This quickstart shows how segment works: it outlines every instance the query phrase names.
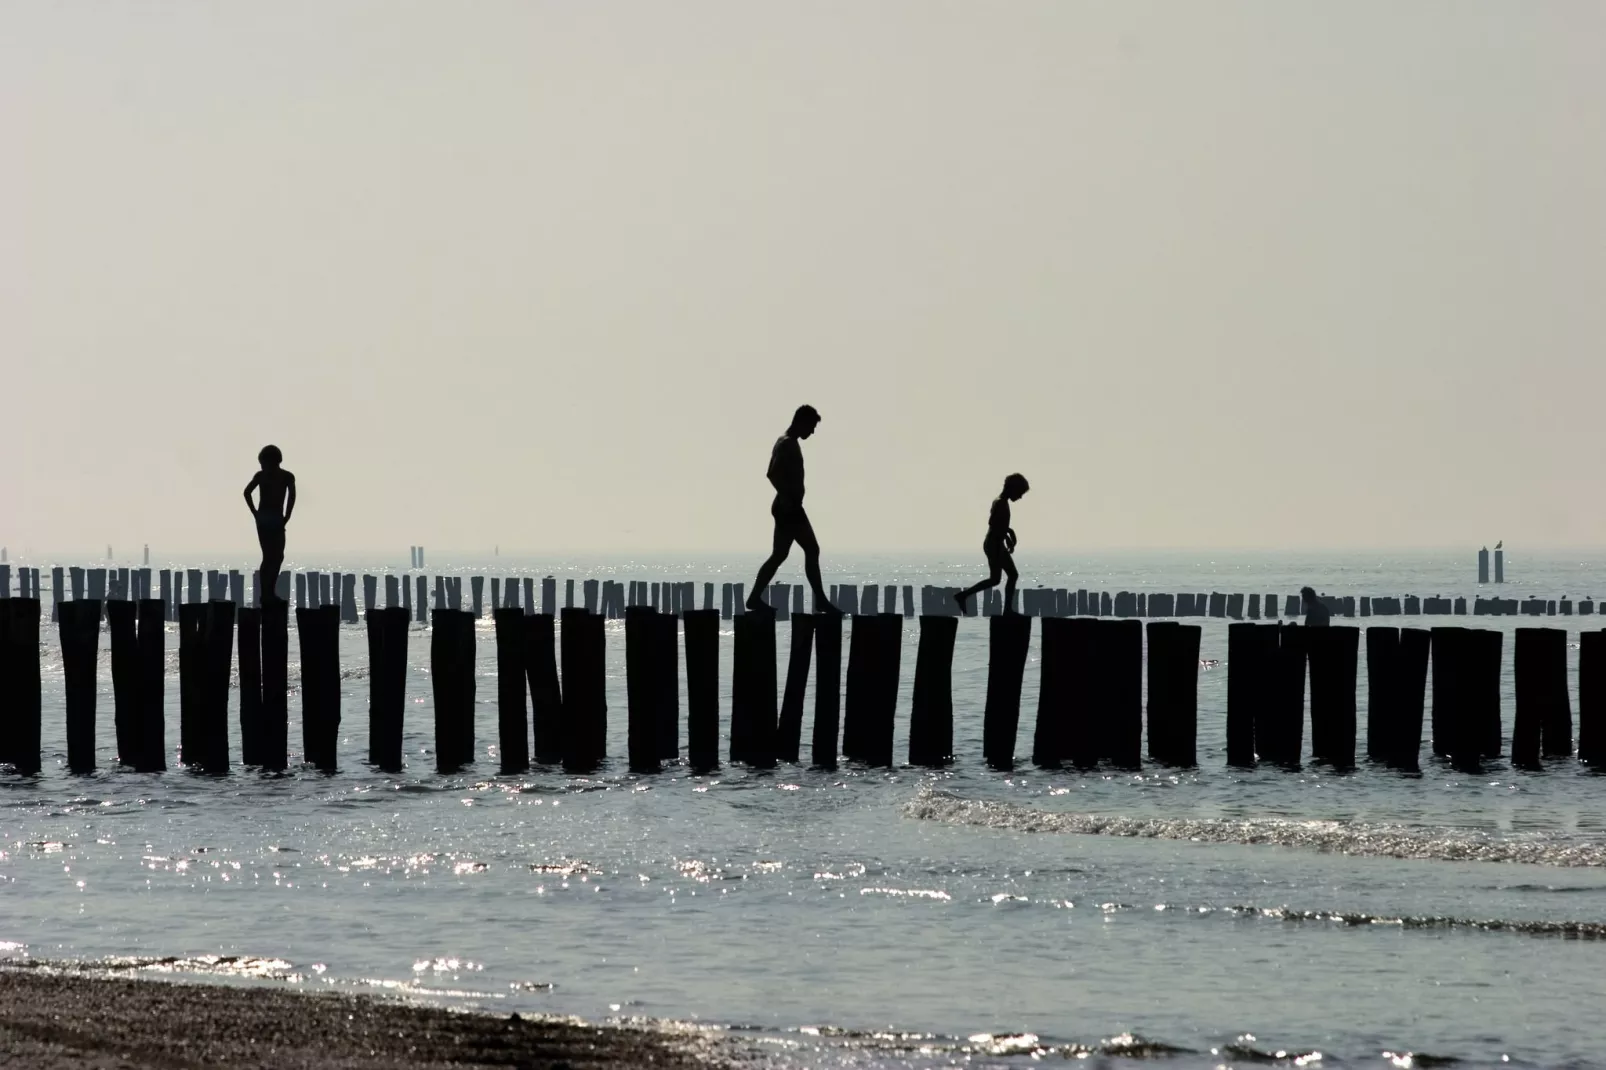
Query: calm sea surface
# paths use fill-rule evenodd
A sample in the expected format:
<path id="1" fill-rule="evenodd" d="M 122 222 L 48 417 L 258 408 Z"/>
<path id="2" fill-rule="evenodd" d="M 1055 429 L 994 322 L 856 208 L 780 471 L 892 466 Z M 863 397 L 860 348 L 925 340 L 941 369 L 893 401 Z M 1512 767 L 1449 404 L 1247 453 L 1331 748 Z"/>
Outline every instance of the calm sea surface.
<path id="1" fill-rule="evenodd" d="M 586 779 L 548 769 L 497 777 L 494 641 L 489 618 L 480 624 L 476 769 L 453 777 L 434 774 L 427 636 L 412 632 L 405 774 L 383 776 L 366 766 L 366 642 L 360 625 L 343 631 L 344 713 L 338 774 L 137 775 L 114 768 L 109 661 L 100 668 L 100 773 L 66 774 L 60 651 L 53 633 L 45 641 L 45 774 L 30 780 L 0 772 L 0 956 L 266 984 L 385 993 L 495 1010 L 669 1019 L 723 1029 L 783 1066 L 1025 1065 L 1030 1059 L 1163 1054 L 1166 1066 L 1201 1067 L 1319 1054 L 1322 1065 L 1429 1065 L 1422 1056 L 1535 1066 L 1606 1065 L 1606 780 L 1567 760 L 1527 774 L 1495 762 L 1473 777 L 1425 759 L 1419 777 L 1374 768 L 1230 771 L 1225 766 L 1226 666 L 1200 670 L 1198 770 L 989 772 L 980 762 L 987 622 L 962 620 L 954 662 L 957 764 L 948 771 L 797 768 L 637 777 L 626 772 L 623 622 L 609 623 L 609 767 Z M 1472 555 L 1142 555 L 1023 561 L 1022 586 L 1291 594 L 1307 582 L 1331 594 L 1475 594 Z M 754 561 L 458 561 L 452 567 L 486 574 L 750 582 Z M 1606 597 L 1606 557 L 1508 558 L 1506 596 Z M 827 558 L 828 582 L 962 584 L 978 571 L 979 555 L 957 559 Z M 906 625 L 896 753 L 904 756 L 917 629 Z M 1035 628 L 1017 754 L 1029 755 L 1038 674 Z M 1204 621 L 1202 658 L 1226 659 L 1226 622 Z M 176 636 L 169 629 L 169 744 L 177 738 Z M 1574 674 L 1578 628 L 1606 625 L 1599 617 L 1544 620 L 1569 631 Z M 382 562 L 294 561 L 291 567 L 377 571 Z M 292 765 L 299 760 L 299 698 L 291 695 Z M 1504 718 L 1508 736 L 1513 710 L 1508 639 Z M 729 625 L 720 667 L 729 699 Z M 1512 630 L 1514 619 L 1458 621 Z"/>

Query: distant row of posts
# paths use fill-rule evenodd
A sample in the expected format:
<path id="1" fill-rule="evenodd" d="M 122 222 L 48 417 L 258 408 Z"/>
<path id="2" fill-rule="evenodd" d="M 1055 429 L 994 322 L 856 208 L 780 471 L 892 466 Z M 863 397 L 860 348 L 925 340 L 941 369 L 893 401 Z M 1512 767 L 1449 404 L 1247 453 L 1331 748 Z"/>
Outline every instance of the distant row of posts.
<path id="1" fill-rule="evenodd" d="M 1478 584 L 1483 585 L 1490 584 L 1490 551 L 1485 547 L 1478 552 Z M 1503 548 L 1498 544 L 1493 552 L 1494 570 L 1494 583 L 1499 584 L 1504 583 Z"/>
<path id="2" fill-rule="evenodd" d="M 1489 549 L 1485 545 L 1478 553 L 1478 583 L 1489 583 Z M 1500 546 L 1495 546 L 1495 583 L 1505 583 L 1505 550 Z M 424 565 L 424 548 L 420 546 L 408 546 L 408 568 L 421 570 Z M 151 565 L 151 547 L 145 545 L 145 566 Z M 0 564 L 6 564 L 7 559 L 5 546 L 0 546 Z M 106 560 L 111 561 L 111 545 L 106 550 Z M 997 596 L 997 591 L 988 591 L 988 596 Z"/>
<path id="3" fill-rule="evenodd" d="M 361 611 L 379 608 L 382 579 L 385 607 L 406 609 L 410 621 L 429 624 L 431 609 L 467 610 L 477 618 L 497 608 L 521 608 L 528 614 L 580 607 L 609 619 L 624 619 L 629 608 L 643 606 L 678 614 L 698 607 L 698 583 L 565 579 L 561 605 L 555 577 L 541 578 L 538 602 L 535 577 L 493 577 L 453 575 L 362 575 L 360 604 L 356 573 L 281 572 L 276 596 L 301 608 L 337 607 L 340 622 L 360 623 Z M 1298 595 L 1107 591 L 1031 588 L 1019 591 L 1018 612 L 1031 618 L 1105 617 L 1151 619 L 1203 617 L 1241 621 L 1300 617 L 1307 609 Z M 55 606 L 67 600 L 124 601 L 160 597 L 170 622 L 180 620 L 179 605 L 226 599 L 241 608 L 264 605 L 258 574 L 231 570 L 57 567 L 50 570 L 51 620 L 57 619 Z M 1597 613 L 1595 600 L 1482 597 L 1321 596 L 1333 618 L 1405 616 L 1588 616 Z M 835 584 L 827 591 L 830 605 L 847 614 L 901 613 L 903 617 L 959 615 L 953 587 Z M 803 585 L 772 584 L 765 601 L 782 622 L 809 610 Z M 725 582 L 719 592 L 718 614 L 725 621 L 745 614 L 745 584 Z M 41 599 L 41 571 L 17 565 L 16 597 Z M 966 615 L 1003 615 L 1003 595 L 995 590 L 967 602 Z M 13 597 L 12 564 L 0 564 L 0 599 Z M 715 583 L 701 583 L 701 609 L 716 609 Z M 413 547 L 415 560 L 422 558 L 422 547 Z"/>

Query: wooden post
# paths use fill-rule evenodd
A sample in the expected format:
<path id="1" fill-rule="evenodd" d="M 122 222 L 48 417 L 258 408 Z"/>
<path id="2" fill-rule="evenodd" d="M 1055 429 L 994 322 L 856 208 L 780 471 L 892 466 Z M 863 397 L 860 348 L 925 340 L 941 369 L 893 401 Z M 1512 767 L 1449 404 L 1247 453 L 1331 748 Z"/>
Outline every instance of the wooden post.
<path id="1" fill-rule="evenodd" d="M 341 716 L 338 642 L 339 638 L 340 606 L 329 602 L 314 609 L 296 610 L 298 639 L 301 652 L 304 760 L 325 773 L 335 772 L 337 767 L 336 753 Z"/>
<path id="2" fill-rule="evenodd" d="M 582 608 L 570 606 L 560 612 L 563 713 L 561 726 L 562 763 L 566 772 L 587 773 L 595 771 L 604 761 L 606 745 L 606 699 L 604 689 L 606 666 L 604 643 L 605 619 Z"/>
<path id="3" fill-rule="evenodd" d="M 952 662 L 958 622 L 955 616 L 923 614 L 919 619 L 919 641 L 912 700 L 909 747 L 910 765 L 938 768 L 953 762 Z M 905 610 L 912 606 L 907 587 L 905 591 Z"/>
<path id="4" fill-rule="evenodd" d="M 524 613 L 525 661 L 528 690 L 530 698 L 534 762 L 546 765 L 557 764 L 563 761 L 563 705 L 555 645 L 555 619 L 550 613 Z"/>
<path id="5" fill-rule="evenodd" d="M 369 609 L 366 619 L 370 653 L 369 732 L 370 743 L 369 762 L 384 772 L 397 773 L 403 770 L 403 744 L 406 678 L 406 655 L 409 614 L 406 608 L 393 604 L 383 609 Z"/>
<path id="6" fill-rule="evenodd" d="M 36 776 L 41 769 L 42 688 L 40 658 L 40 603 L 38 599 L 11 598 L 0 600 L 0 698 L 9 715 L 0 722 L 0 761 L 9 761 L 19 775 Z"/>
<path id="7" fill-rule="evenodd" d="M 262 676 L 261 609 L 241 607 L 238 611 L 238 646 L 240 698 L 239 715 L 242 765 L 256 766 L 262 763 Z"/>
<path id="8" fill-rule="evenodd" d="M 96 679 L 102 601 L 90 599 L 70 602 L 62 606 L 58 626 L 63 665 L 68 763 L 69 772 L 90 774 L 95 768 L 95 724 L 97 684 Z"/>
<path id="9" fill-rule="evenodd" d="M 259 763 L 265 771 L 280 772 L 288 767 L 288 659 L 290 606 L 287 599 L 277 598 L 265 602 L 261 609 L 260 627 L 262 672 L 261 701 L 262 730 Z M 144 656 L 144 625 L 142 620 L 141 648 Z M 287 576 L 281 572 L 281 583 Z"/>
<path id="10" fill-rule="evenodd" d="M 1545 714 L 1541 722 L 1541 755 L 1547 758 L 1565 758 L 1573 755 L 1573 724 L 1567 678 L 1567 633 L 1565 629 L 1546 629 L 1550 634 L 1548 641 L 1544 693 L 1546 697 Z"/>
<path id="11" fill-rule="evenodd" d="M 767 613 L 739 614 L 735 621 L 730 760 L 743 762 L 757 768 L 772 768 L 775 764 L 776 720 L 776 658 L 774 617 Z"/>
<path id="12" fill-rule="evenodd" d="M 1356 689 L 1359 631 L 1355 627 L 1332 626 L 1305 630 L 1310 662 L 1312 760 L 1328 762 L 1341 771 L 1351 769 L 1355 766 L 1356 741 Z"/>
<path id="13" fill-rule="evenodd" d="M 901 667 L 902 616 L 891 612 L 883 612 L 871 618 L 876 656 L 870 684 L 869 705 L 861 739 L 864 762 L 875 767 L 891 767 L 893 763 L 893 743 L 896 707 Z"/>
<path id="14" fill-rule="evenodd" d="M 1366 643 L 1368 682 L 1367 757 L 1374 762 L 1388 762 L 1399 749 L 1396 739 L 1399 735 L 1403 718 L 1399 708 L 1403 690 L 1400 671 L 1400 633 L 1398 628 L 1383 626 L 1371 626 L 1366 629 Z"/>
<path id="15" fill-rule="evenodd" d="M 180 711 L 179 761 L 185 766 L 198 768 L 202 766 L 202 737 L 205 667 L 205 603 L 198 600 L 180 605 L 178 632 Z"/>
<path id="16" fill-rule="evenodd" d="M 111 649 L 110 655 L 114 705 L 114 719 L 118 764 L 132 767 L 137 764 L 141 749 L 139 691 L 139 661 L 137 623 L 140 603 L 132 601 L 120 601 L 106 605 L 106 612 Z"/>
<path id="17" fill-rule="evenodd" d="M 693 773 L 705 773 L 718 768 L 719 699 L 718 690 L 719 612 L 711 608 L 686 613 L 684 617 L 687 697 L 688 760 Z"/>
<path id="18" fill-rule="evenodd" d="M 1098 669 L 1098 686 L 1096 690 L 1100 705 L 1101 744 L 1100 757 L 1119 768 L 1136 770 L 1141 764 L 1142 738 L 1143 632 L 1141 623 L 1135 619 L 1099 621 L 1095 630 L 1094 662 Z"/>
<path id="19" fill-rule="evenodd" d="M 201 726 L 202 768 L 210 775 L 223 775 L 229 772 L 229 701 L 233 674 L 234 628 L 237 606 L 233 601 L 221 599 L 204 604 L 204 639 L 205 675 L 202 684 L 202 719 Z"/>
<path id="20" fill-rule="evenodd" d="M 653 677 L 655 665 L 654 648 L 658 640 L 655 622 L 659 615 L 655 607 L 635 606 L 627 610 L 625 621 L 627 695 L 628 758 L 630 771 L 637 774 L 657 773 L 661 770 L 657 745 L 657 706 Z"/>
<path id="21" fill-rule="evenodd" d="M 1288 768 L 1299 767 L 1303 754 L 1305 702 L 1309 630 L 1295 621 L 1275 626 L 1275 663 L 1273 683 L 1264 715 L 1256 717 L 1255 747 L 1260 759 Z"/>
<path id="22" fill-rule="evenodd" d="M 1464 754 L 1467 748 L 1461 745 L 1459 727 L 1462 721 L 1469 719 L 1463 695 L 1468 670 L 1464 627 L 1432 627 L 1431 634 L 1432 693 L 1431 726 L 1433 754 L 1446 758 L 1459 750 Z"/>
<path id="23" fill-rule="evenodd" d="M 801 724 L 814 642 L 816 615 L 798 611 L 791 616 L 791 629 L 789 662 L 779 720 L 776 749 L 778 760 L 793 763 L 800 761 Z"/>
<path id="24" fill-rule="evenodd" d="M 843 757 L 851 761 L 863 760 L 863 724 L 867 711 L 878 650 L 873 630 L 875 621 L 866 619 L 861 615 L 852 615 L 844 701 L 841 749 Z"/>
<path id="25" fill-rule="evenodd" d="M 1073 714 L 1072 698 L 1075 682 L 1072 675 L 1073 649 L 1077 637 L 1076 618 L 1047 617 L 1041 622 L 1040 686 L 1031 762 L 1042 768 L 1058 768 L 1071 752 L 1071 721 Z"/>
<path id="26" fill-rule="evenodd" d="M 171 605 L 163 599 L 145 599 L 138 604 L 138 622 L 135 675 L 136 703 L 136 728 L 131 761 L 136 772 L 158 772 L 166 769 L 165 744 L 165 624 Z"/>
<path id="27" fill-rule="evenodd" d="M 1194 625 L 1185 625 L 1172 621 L 1155 621 L 1148 624 L 1149 656 L 1148 674 L 1149 688 L 1148 705 L 1149 757 L 1167 765 L 1190 767 L 1196 764 L 1198 654 L 1201 629 Z"/>
<path id="28" fill-rule="evenodd" d="M 1228 629 L 1226 746 L 1229 766 L 1249 768 L 1256 765 L 1257 716 L 1269 712 L 1265 698 L 1276 669 L 1276 658 L 1268 652 L 1267 633 L 1261 625 L 1249 623 L 1232 623 Z"/>
<path id="29" fill-rule="evenodd" d="M 1539 768 L 1541 757 L 1568 757 L 1572 751 L 1572 722 L 1566 675 L 1566 631 L 1562 629 L 1536 628 L 1517 628 L 1515 635 L 1514 669 L 1515 673 L 1516 709 L 1512 743 L 1512 764 L 1520 768 Z M 1583 664 L 1581 644 L 1580 671 L 1582 678 Z"/>
<path id="30" fill-rule="evenodd" d="M 1398 719 L 1395 729 L 1389 733 L 1392 750 L 1386 760 L 1392 768 L 1410 771 L 1418 771 L 1423 728 L 1426 690 L 1432 633 L 1424 629 L 1406 627 L 1401 629 L 1395 665 L 1395 681 L 1398 688 L 1394 702 L 1395 715 Z"/>
<path id="31" fill-rule="evenodd" d="M 1029 646 L 1031 618 L 1018 614 L 993 616 L 989 621 L 989 670 L 983 732 L 985 761 L 994 769 L 1013 770 L 1023 672 Z"/>
<path id="32" fill-rule="evenodd" d="M 1473 701 L 1479 755 L 1482 759 L 1500 757 L 1503 747 L 1503 735 L 1500 690 L 1504 634 L 1500 631 L 1477 629 L 1468 632 L 1475 647 Z M 1563 754 L 1570 754 L 1570 716 L 1565 683 L 1565 634 L 1563 630 L 1561 661 L 1563 667 L 1560 677 L 1560 707 L 1566 720 L 1567 747 Z"/>
<path id="33" fill-rule="evenodd" d="M 653 691 L 656 710 L 656 741 L 658 758 L 663 761 L 678 761 L 680 753 L 679 727 L 680 707 L 679 678 L 679 653 L 681 617 L 690 610 L 690 596 L 682 598 L 686 606 L 678 614 L 662 615 L 654 622 L 655 640 L 653 647 Z"/>
<path id="34" fill-rule="evenodd" d="M 842 616 L 817 607 L 815 629 L 815 710 L 811 741 L 811 764 L 817 768 L 832 770 L 837 769 L 842 686 L 841 653 Z"/>
<path id="35" fill-rule="evenodd" d="M 1580 762 L 1599 768 L 1606 760 L 1606 631 L 1581 631 L 1580 636 L 1579 667 L 1579 716 L 1577 757 Z"/>
<path id="36" fill-rule="evenodd" d="M 433 688 L 436 767 L 438 773 L 455 773 L 473 761 L 474 641 L 473 619 L 470 613 L 461 609 L 435 608 L 431 621 L 431 675 Z"/>
<path id="37" fill-rule="evenodd" d="M 1540 769 L 1542 727 L 1549 712 L 1547 708 L 1547 633 L 1550 629 L 1518 628 L 1515 632 L 1514 667 L 1516 703 L 1511 759 L 1513 767 L 1525 769 Z"/>
<path id="38" fill-rule="evenodd" d="M 528 645 L 525 632 L 523 611 L 515 607 L 496 606 L 494 598 L 492 611 L 495 638 L 498 686 L 498 750 L 501 774 L 506 775 L 521 773 L 529 768 L 529 747 L 530 721 L 526 706 Z"/>

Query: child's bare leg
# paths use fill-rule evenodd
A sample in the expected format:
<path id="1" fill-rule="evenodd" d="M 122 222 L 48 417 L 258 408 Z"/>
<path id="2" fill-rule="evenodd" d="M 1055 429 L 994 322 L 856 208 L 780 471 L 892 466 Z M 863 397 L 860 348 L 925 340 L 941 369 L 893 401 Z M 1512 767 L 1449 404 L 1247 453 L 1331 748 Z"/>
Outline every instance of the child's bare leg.
<path id="1" fill-rule="evenodd" d="M 259 582 L 261 586 L 263 605 L 277 597 L 277 580 L 283 564 L 284 549 L 282 534 L 276 537 L 270 533 L 259 531 L 259 543 L 263 556 L 259 571 Z"/>
<path id="2" fill-rule="evenodd" d="M 962 612 L 968 612 L 966 605 L 969 598 L 980 592 L 997 586 L 1000 581 L 1001 569 L 994 564 L 990 577 L 973 585 L 962 592 L 957 593 L 953 596 Z"/>
<path id="3" fill-rule="evenodd" d="M 1002 566 L 1007 578 L 1005 597 L 1004 612 L 1008 614 L 1017 612 L 1015 604 L 1015 597 L 1018 578 L 1018 574 L 1013 564 L 1012 557 L 1006 555 Z"/>

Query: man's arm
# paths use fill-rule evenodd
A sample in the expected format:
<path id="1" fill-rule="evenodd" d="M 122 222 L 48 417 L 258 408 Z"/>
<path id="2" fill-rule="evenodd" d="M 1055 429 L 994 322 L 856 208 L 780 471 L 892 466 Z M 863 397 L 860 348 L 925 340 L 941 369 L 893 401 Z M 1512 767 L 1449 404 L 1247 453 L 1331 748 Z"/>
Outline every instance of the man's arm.
<path id="1" fill-rule="evenodd" d="M 257 507 L 252 497 L 252 492 L 258 485 L 260 481 L 260 474 L 254 476 L 244 490 L 243 495 L 250 511 L 255 516 L 257 512 Z"/>
<path id="2" fill-rule="evenodd" d="M 284 517 L 284 521 L 287 525 L 296 503 L 296 484 L 294 475 L 290 473 L 286 473 L 287 479 L 287 496 Z"/>

